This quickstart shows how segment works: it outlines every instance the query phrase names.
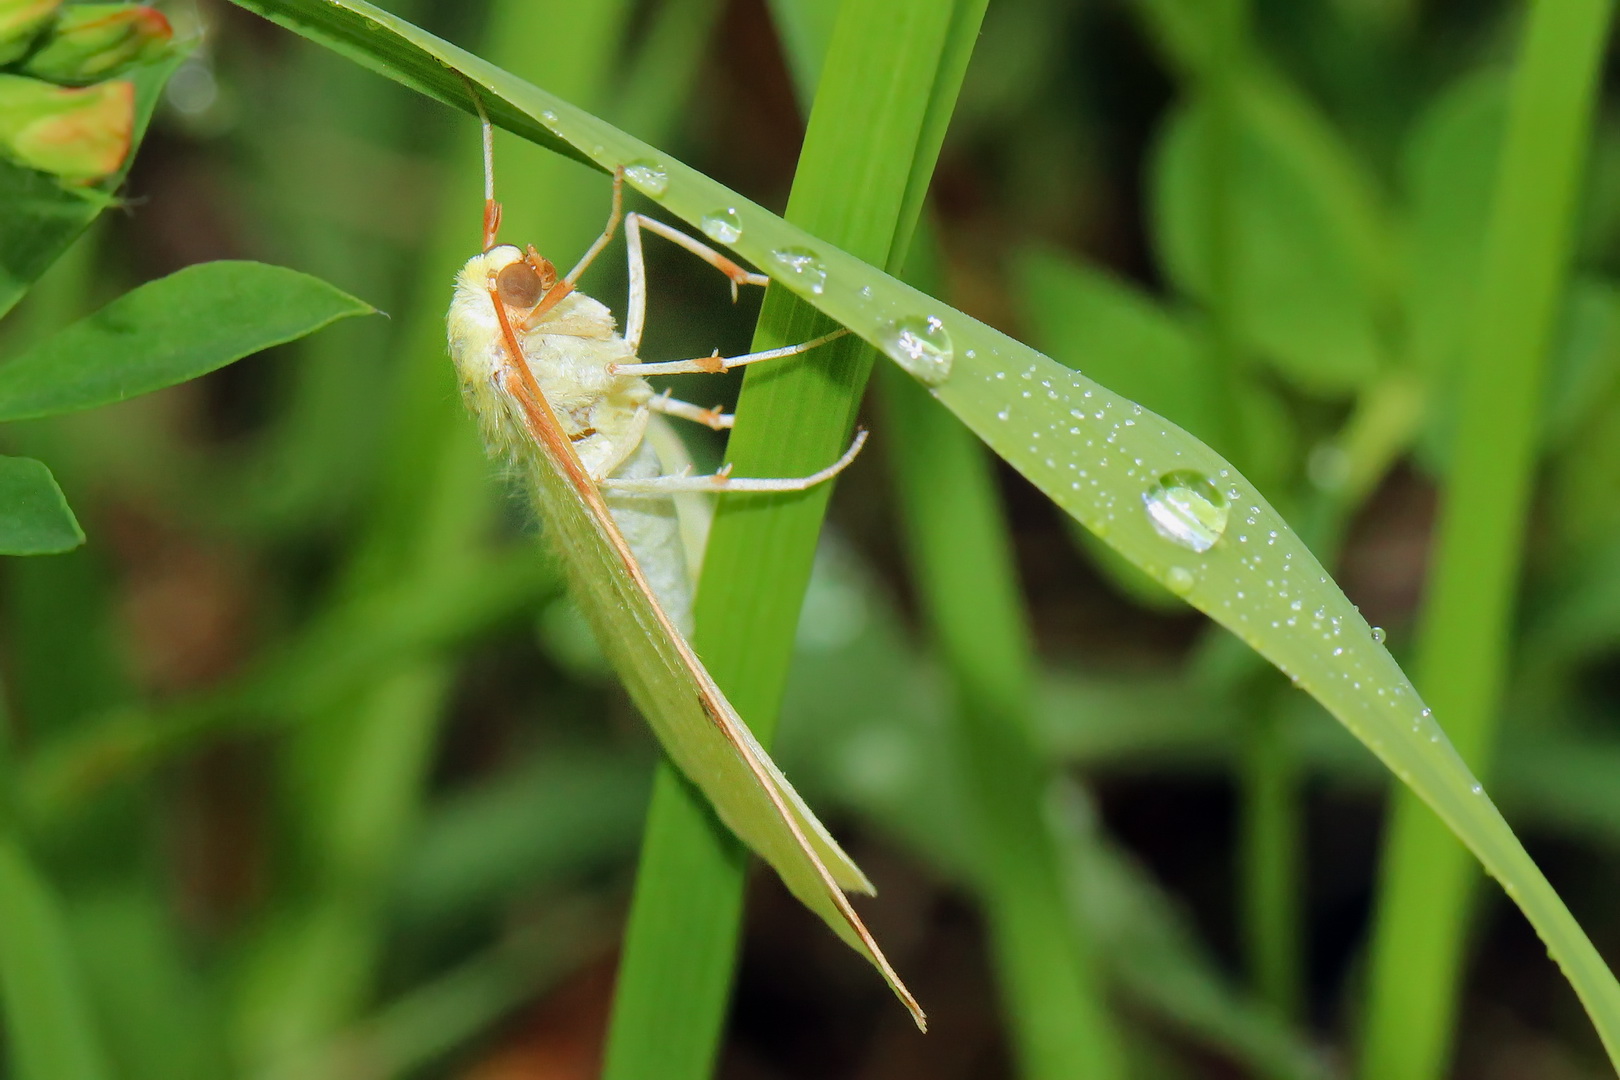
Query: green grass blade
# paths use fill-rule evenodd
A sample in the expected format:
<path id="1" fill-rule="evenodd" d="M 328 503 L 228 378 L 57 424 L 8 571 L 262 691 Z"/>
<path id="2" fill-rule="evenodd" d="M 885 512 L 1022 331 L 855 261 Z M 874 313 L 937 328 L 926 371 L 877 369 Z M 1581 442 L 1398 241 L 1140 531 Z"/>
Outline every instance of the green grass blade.
<path id="1" fill-rule="evenodd" d="M 1614 7 L 1608 0 L 1533 3 L 1510 93 L 1508 128 L 1498 173 L 1452 458 L 1446 481 L 1416 666 L 1454 744 L 1482 773 L 1489 770 L 1510 643 L 1512 616 L 1534 469 L 1543 374 L 1570 258 L 1575 205 L 1591 127 L 1600 66 Z M 1424 1080 L 1446 1073 L 1475 873 L 1451 835 L 1418 801 L 1399 796 L 1385 858 L 1372 958 L 1368 1021 L 1360 1075 L 1379 1080 Z M 1560 958 L 1598 1026 L 1611 1056 L 1620 1055 L 1614 985 L 1596 955 Z"/>
<path id="2" fill-rule="evenodd" d="M 357 0 L 238 0 L 441 101 L 474 112 L 459 71 L 499 105 L 491 114 L 521 133 L 543 128 L 607 170 L 623 162 L 651 162 L 663 177 L 647 191 L 665 210 L 697 225 L 716 211 L 733 211 L 742 231 L 730 247 L 794 293 L 932 383 L 932 393 L 1033 484 L 1132 562 L 1227 627 L 1316 698 L 1444 819 L 1525 912 L 1576 989 L 1613 1056 L 1620 1060 L 1620 986 L 1432 718 L 1402 671 L 1305 545 L 1255 487 L 1218 454 L 1169 423 L 970 317 L 902 283 L 568 103 Z M 1221 540 L 1202 552 L 1165 538 L 1151 524 L 1143 507 L 1161 476 L 1184 470 L 1207 477 L 1230 512 Z M 938 321 L 926 330 L 934 347 L 920 349 L 914 318 Z M 781 260 L 773 252 L 808 249 L 815 261 Z"/>
<path id="3" fill-rule="evenodd" d="M 1024 1074 L 1032 1079 L 1123 1076 L 1124 1058 L 1102 990 L 1088 934 L 1072 913 L 1046 811 L 1055 776 L 1034 742 L 1032 688 L 1036 663 L 1019 592 L 1005 517 L 997 499 L 988 456 L 965 429 L 896 369 L 885 367 L 881 373 L 901 508 L 916 580 L 957 689 L 956 748 L 963 772 L 974 786 L 978 847 L 977 886 L 986 909 L 1006 1016 Z M 959 85 L 985 12 L 982 4 L 959 4 L 940 78 Z M 934 97 L 924 132 L 935 154 L 943 139 L 954 93 Z M 914 173 L 901 225 L 918 220 L 926 187 Z M 891 266 L 911 246 L 903 239 L 895 243 Z"/>
<path id="4" fill-rule="evenodd" d="M 610 1033 L 606 1077 L 707 1076 L 717 1047 L 730 986 L 745 864 L 727 837 L 719 836 L 692 791 L 672 778 L 665 767 L 655 786 Z M 931 173 L 939 144 L 922 145 L 934 97 L 943 89 L 953 101 L 958 83 L 937 89 L 953 8 L 904 0 L 843 6 L 827 55 L 787 214 L 879 260 L 894 258 L 909 189 Z M 828 491 L 825 485 L 795 496 L 722 501 L 711 533 L 697 602 L 695 645 L 740 712 L 767 745 L 773 732 Z M 737 407 L 739 423 L 728 445 L 728 458 L 741 475 L 799 476 L 836 457 L 845 443 L 871 362 L 868 350 L 840 342 L 810 363 L 749 372 Z M 826 327 L 815 311 L 773 287 L 767 297 L 752 348 L 766 349 L 814 337 Z M 862 201 L 843 197 L 851 182 L 861 185 Z"/>
<path id="5" fill-rule="evenodd" d="M 64 919 L 52 890 L 24 849 L 10 835 L 0 835 L 0 1008 L 3 1012 L 7 1051 L 14 1080 L 101 1080 L 111 1075 L 86 1002 Z"/>
<path id="6" fill-rule="evenodd" d="M 0 456 L 0 554 L 9 555 L 53 554 L 70 550 L 84 543 L 84 534 L 49 469 L 39 461 L 24 457 Z"/>
<path id="7" fill-rule="evenodd" d="M 218 261 L 188 267 L 126 293 L 94 314 L 66 328 L 0 367 L 0 420 L 32 419 L 109 404 L 197 377 L 253 353 L 304 336 L 345 317 L 375 313 L 370 306 L 307 274 L 259 263 Z"/>

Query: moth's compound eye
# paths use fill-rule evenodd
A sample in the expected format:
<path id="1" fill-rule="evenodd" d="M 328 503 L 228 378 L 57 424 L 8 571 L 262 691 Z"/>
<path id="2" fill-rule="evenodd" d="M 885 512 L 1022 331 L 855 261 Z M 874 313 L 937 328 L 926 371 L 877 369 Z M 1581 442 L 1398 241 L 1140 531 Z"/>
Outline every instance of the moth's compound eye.
<path id="1" fill-rule="evenodd" d="M 538 303 L 544 291 L 544 286 L 539 274 L 523 260 L 508 265 L 497 274 L 496 285 L 498 296 L 509 307 L 520 309 L 531 309 Z"/>

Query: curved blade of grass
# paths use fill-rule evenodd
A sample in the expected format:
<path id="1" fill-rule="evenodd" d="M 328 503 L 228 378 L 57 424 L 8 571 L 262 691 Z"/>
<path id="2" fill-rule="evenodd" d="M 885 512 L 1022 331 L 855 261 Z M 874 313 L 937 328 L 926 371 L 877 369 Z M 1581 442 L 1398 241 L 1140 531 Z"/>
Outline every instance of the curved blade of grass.
<path id="1" fill-rule="evenodd" d="M 1507 127 L 1485 240 L 1479 297 L 1468 332 L 1469 354 L 1460 389 L 1458 422 L 1446 482 L 1415 664 L 1459 748 L 1482 774 L 1490 770 L 1497 718 L 1510 652 L 1513 611 L 1536 460 L 1543 383 L 1572 248 L 1576 203 L 1614 4 L 1609 0 L 1533 3 L 1510 90 Z M 1383 860 L 1383 878 L 1371 956 L 1368 1017 L 1359 1075 L 1380 1080 L 1426 1080 L 1446 1074 L 1475 877 L 1463 851 L 1418 801 L 1399 794 Z M 1599 1025 L 1612 1057 L 1617 1050 L 1612 1032 Z"/>
<path id="2" fill-rule="evenodd" d="M 811 305 L 883 349 L 904 366 L 916 367 L 897 335 L 897 319 L 937 319 L 936 340 L 950 344 L 951 372 L 930 391 L 999 454 L 1064 509 L 1134 563 L 1220 622 L 1316 698 L 1443 818 L 1524 911 L 1580 996 L 1613 1059 L 1620 1062 L 1620 986 L 1445 736 L 1395 661 L 1313 555 L 1253 485 L 1220 456 L 1181 429 L 993 329 L 905 285 L 770 213 L 695 170 L 466 52 L 357 0 L 235 0 L 437 99 L 475 113 L 462 75 L 503 106 L 491 116 L 519 114 L 514 131 L 545 127 L 606 170 L 624 162 L 645 162 L 663 179 L 644 190 L 669 211 L 694 224 L 721 209 L 734 212 L 743 229 L 731 247 Z M 1160 476 L 1183 469 L 1207 476 L 1231 507 L 1231 523 L 1217 543 L 1201 554 L 1170 541 L 1156 531 L 1144 511 L 1144 498 Z M 780 259 L 773 253 L 794 248 L 811 253 L 813 261 Z"/>
<path id="3" fill-rule="evenodd" d="M 0 554 L 9 555 L 53 554 L 71 550 L 84 542 L 85 537 L 54 478 L 42 462 L 24 457 L 0 456 Z"/>
<path id="4" fill-rule="evenodd" d="M 26 353 L 0 365 L 0 420 L 32 419 L 109 404 L 194 378 L 258 351 L 299 338 L 347 316 L 375 313 L 368 305 L 307 274 L 255 262 L 218 261 L 191 266 L 130 291 L 92 315 L 60 331 Z"/>

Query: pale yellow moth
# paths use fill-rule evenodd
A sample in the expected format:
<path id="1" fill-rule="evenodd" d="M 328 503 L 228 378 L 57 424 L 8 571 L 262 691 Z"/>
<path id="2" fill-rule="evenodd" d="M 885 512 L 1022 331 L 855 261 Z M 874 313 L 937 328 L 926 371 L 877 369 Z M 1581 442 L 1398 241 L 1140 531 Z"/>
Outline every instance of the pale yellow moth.
<path id="1" fill-rule="evenodd" d="M 449 348 L 468 404 L 492 453 L 511 462 L 530 490 L 544 529 L 565 565 L 576 600 L 633 698 L 672 760 L 707 797 L 721 820 L 778 873 L 792 892 L 877 968 L 923 1029 L 925 1016 L 854 911 L 844 890 L 875 893 L 870 882 L 815 817 L 731 706 L 688 644 L 692 580 L 706 529 L 701 509 L 681 504 L 695 493 L 799 491 L 829 479 L 852 461 L 865 439 L 861 432 L 841 459 L 807 478 L 775 479 L 693 474 L 664 416 L 729 428 L 732 417 L 657 394 L 644 379 L 651 374 L 708 373 L 801 353 L 835 336 L 762 353 L 645 364 L 637 356 L 645 316 L 646 286 L 641 247 L 642 229 L 667 238 L 722 271 L 735 287 L 768 283 L 699 241 L 642 214 L 622 212 L 622 169 L 614 178 L 612 212 L 603 233 L 565 277 L 536 252 L 494 242 L 501 214 L 493 192 L 492 131 L 484 117 L 486 193 L 484 249 L 462 267 L 448 316 Z M 622 220 L 629 258 L 629 313 L 622 337 L 608 308 L 575 289 L 577 278 L 610 241 Z"/>

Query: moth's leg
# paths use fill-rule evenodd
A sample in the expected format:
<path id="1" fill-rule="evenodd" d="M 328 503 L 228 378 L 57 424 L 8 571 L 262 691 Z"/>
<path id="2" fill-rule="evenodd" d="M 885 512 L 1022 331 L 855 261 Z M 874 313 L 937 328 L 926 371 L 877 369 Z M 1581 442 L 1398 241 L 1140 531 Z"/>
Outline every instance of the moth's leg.
<path id="1" fill-rule="evenodd" d="M 848 450 L 833 465 L 807 476 L 792 478 L 739 478 L 730 476 L 730 466 L 716 474 L 696 476 L 676 475 L 636 479 L 610 478 L 598 482 L 605 492 L 620 495 L 662 496 L 686 492 L 772 493 L 806 490 L 826 481 L 845 469 L 857 456 L 866 441 L 867 433 L 862 430 L 858 431 Z"/>
<path id="2" fill-rule="evenodd" d="M 646 407 L 652 411 L 698 423 L 715 430 L 731 429 L 734 422 L 734 415 L 722 412 L 719 408 L 704 408 L 673 398 L 666 392 L 654 396 L 647 400 Z"/>
<path id="3" fill-rule="evenodd" d="M 633 352 L 639 352 L 645 314 L 646 292 L 646 277 L 640 231 L 644 228 L 677 244 L 717 269 L 730 280 L 733 302 L 737 299 L 738 286 L 744 284 L 763 286 L 770 281 L 765 275 L 749 272 L 732 260 L 687 234 L 659 221 L 633 211 L 625 217 L 626 242 L 629 268 L 629 295 L 624 337 Z"/>
<path id="4" fill-rule="evenodd" d="M 712 356 L 676 361 L 609 365 L 610 374 L 631 374 L 640 376 L 695 373 L 716 374 L 745 365 L 800 354 L 849 333 L 847 329 L 841 328 L 809 341 L 776 349 L 730 357 L 720 357 L 717 352 Z"/>
<path id="5" fill-rule="evenodd" d="M 593 467 L 588 465 L 588 472 L 592 479 L 599 483 L 619 470 L 631 457 L 642 443 L 652 417 L 649 410 L 642 408 L 636 410 L 629 426 L 608 444 L 608 453 L 598 458 Z"/>
<path id="6" fill-rule="evenodd" d="M 612 192 L 612 201 L 610 215 L 602 233 L 563 280 L 571 287 L 577 283 L 578 279 L 611 240 L 623 216 L 622 210 L 624 175 L 623 166 L 615 168 Z"/>

